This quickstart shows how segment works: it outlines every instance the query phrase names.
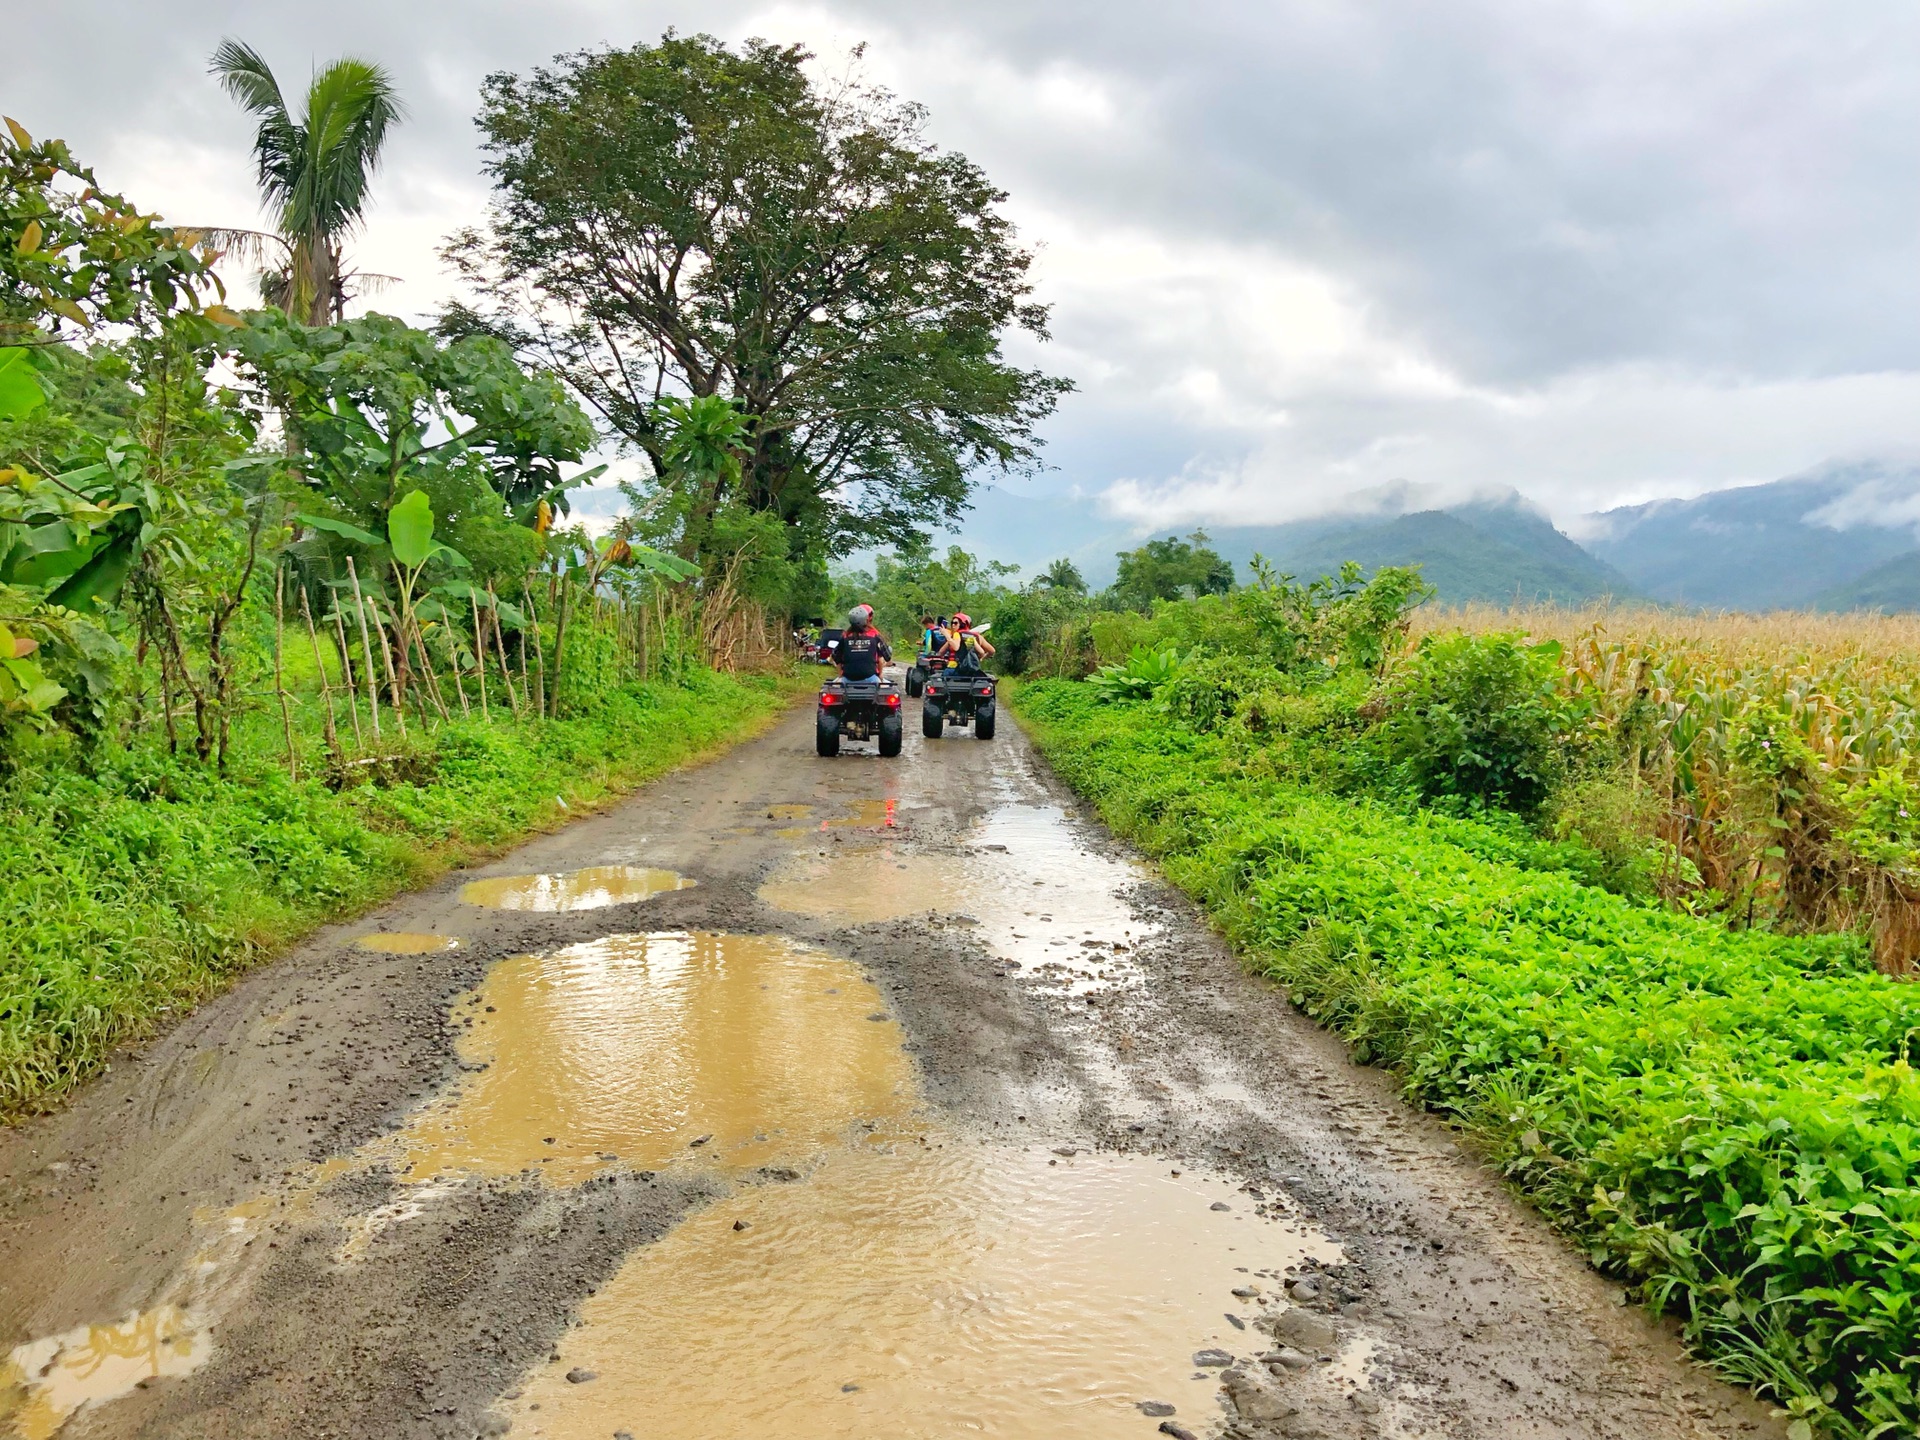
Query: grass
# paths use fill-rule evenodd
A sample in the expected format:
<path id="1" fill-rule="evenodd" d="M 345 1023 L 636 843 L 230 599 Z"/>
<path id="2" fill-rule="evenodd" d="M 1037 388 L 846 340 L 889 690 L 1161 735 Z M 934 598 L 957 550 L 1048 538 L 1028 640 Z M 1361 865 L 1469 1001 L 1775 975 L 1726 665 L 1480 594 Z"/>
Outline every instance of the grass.
<path id="1" fill-rule="evenodd" d="M 799 683 L 782 677 L 730 678 L 699 671 L 687 685 L 633 684 L 608 693 L 591 711 L 574 718 L 458 720 L 391 752 L 389 769 L 416 778 L 335 792 L 316 779 L 288 780 L 276 712 L 251 715 L 226 779 L 151 742 L 103 749 L 84 770 L 60 752 L 20 769 L 0 792 L 0 1120 L 44 1109 L 101 1065 L 115 1047 L 152 1031 L 321 924 L 341 919 L 618 797 L 658 775 L 755 733 L 784 709 Z"/>
<path id="2" fill-rule="evenodd" d="M 1411 1095 L 1476 1132 L 1493 1160 L 1603 1268 L 1684 1317 L 1690 1342 L 1727 1374 L 1773 1396 L 1791 1412 L 1794 1437 L 1907 1435 L 1920 1431 L 1920 1086 L 1912 1068 L 1920 1032 L 1920 990 L 1872 973 L 1858 937 L 1730 933 L 1714 920 L 1640 904 L 1580 882 L 1553 847 L 1491 824 L 1330 796 L 1260 773 L 1228 739 L 1184 729 L 1147 704 L 1100 704 L 1088 685 L 1048 681 L 1010 687 L 1010 700 L 1053 767 L 1204 905 L 1258 969 L 1283 982 L 1309 1013 L 1347 1037 L 1357 1057 L 1393 1068 Z"/>

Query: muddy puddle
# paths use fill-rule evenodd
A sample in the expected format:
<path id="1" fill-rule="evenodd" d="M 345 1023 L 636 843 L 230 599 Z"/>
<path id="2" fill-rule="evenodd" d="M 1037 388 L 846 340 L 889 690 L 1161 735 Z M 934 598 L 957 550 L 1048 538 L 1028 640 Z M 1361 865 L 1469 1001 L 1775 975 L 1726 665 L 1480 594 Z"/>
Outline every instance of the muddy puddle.
<path id="1" fill-rule="evenodd" d="M 461 888 L 461 900 L 468 904 L 506 910 L 552 912 L 581 911 L 641 901 L 657 894 L 691 887 L 697 882 L 671 871 L 628 865 L 607 865 L 554 874 L 493 877 L 469 882 Z"/>
<path id="2" fill-rule="evenodd" d="M 1098 854 L 1080 842 L 1059 806 L 1007 803 L 975 826 L 952 853 L 940 854 L 886 842 L 796 856 L 772 875 L 757 893 L 765 902 L 790 912 L 857 923 L 882 923 L 938 914 L 972 924 L 979 941 L 998 958 L 1073 994 L 1135 983 L 1139 975 L 1128 954 L 1149 930 L 1125 899 L 1126 891 L 1146 877 L 1142 867 Z"/>
<path id="3" fill-rule="evenodd" d="M 849 1127 L 901 1117 L 914 1103 L 913 1074 L 880 993 L 848 961 L 779 937 L 679 932 L 621 935 L 503 961 L 452 1011 L 465 1077 L 380 1145 L 409 1180 L 459 1172 L 501 1175 L 535 1168 L 553 1183 L 570 1184 L 612 1162 L 652 1170 L 685 1158 L 735 1169 L 798 1163 L 844 1138 Z"/>
<path id="4" fill-rule="evenodd" d="M 376 953 L 404 956 L 439 953 L 458 949 L 461 943 L 459 938 L 426 932 L 379 932 L 360 937 L 355 943 L 357 948 Z"/>
<path id="5" fill-rule="evenodd" d="M 17 1347 L 0 1366 L 0 1421 L 9 1426 L 5 1433 L 20 1440 L 49 1440 L 78 1411 L 128 1394 L 144 1381 L 190 1373 L 208 1358 L 212 1349 L 211 1335 L 186 1311 L 170 1304 L 114 1324 L 87 1325 Z"/>
<path id="6" fill-rule="evenodd" d="M 579 1440 L 622 1433 L 705 1437 L 776 1434 L 786 1440 L 879 1440 L 972 1434 L 1052 1440 L 1150 1434 L 1140 1402 L 1173 1404 L 1180 1422 L 1202 1436 L 1218 1433 L 1218 1370 L 1195 1371 L 1194 1351 L 1258 1352 L 1271 1342 L 1225 1317 L 1254 1318 L 1259 1301 L 1232 1294 L 1304 1262 L 1335 1262 L 1339 1248 L 1308 1230 L 1258 1216 L 1232 1185 L 1139 1156 L 1057 1155 L 927 1132 L 832 1153 L 802 1184 L 748 1188 L 694 1216 L 634 1257 L 581 1311 L 582 1326 L 563 1337 L 556 1360 L 532 1377 L 512 1405 L 513 1433 Z"/>

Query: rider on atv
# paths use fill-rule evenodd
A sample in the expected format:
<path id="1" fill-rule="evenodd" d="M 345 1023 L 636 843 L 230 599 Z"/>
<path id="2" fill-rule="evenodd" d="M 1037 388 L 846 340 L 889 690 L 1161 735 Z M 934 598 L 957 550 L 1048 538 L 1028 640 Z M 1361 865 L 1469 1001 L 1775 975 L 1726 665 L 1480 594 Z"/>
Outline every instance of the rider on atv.
<path id="1" fill-rule="evenodd" d="M 984 637 L 973 630 L 971 618 L 963 612 L 953 615 L 953 627 L 942 652 L 957 670 L 979 672 L 981 660 L 992 656 L 995 652 L 994 648 Z"/>
<path id="2" fill-rule="evenodd" d="M 869 680 L 879 675 L 885 663 L 893 659 L 891 649 L 885 638 L 872 624 L 873 611 L 871 606 L 859 603 L 849 612 L 847 627 L 835 648 L 834 659 L 841 675 L 847 680 Z"/>

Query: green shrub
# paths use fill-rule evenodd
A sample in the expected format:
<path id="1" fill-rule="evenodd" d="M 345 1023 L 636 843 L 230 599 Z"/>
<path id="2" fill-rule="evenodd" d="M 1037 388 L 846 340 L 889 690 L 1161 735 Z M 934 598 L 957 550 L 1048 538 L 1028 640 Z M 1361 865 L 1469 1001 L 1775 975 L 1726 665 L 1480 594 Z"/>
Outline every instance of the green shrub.
<path id="1" fill-rule="evenodd" d="M 1714 921 L 1634 902 L 1582 882 L 1582 849 L 1542 841 L 1512 817 L 1460 818 L 1325 795 L 1249 773 L 1229 735 L 1197 736 L 1139 707 L 1099 706 L 1086 686 L 1044 681 L 1019 688 L 1012 700 L 1056 770 L 1161 862 L 1308 1011 L 1346 1036 L 1359 1056 L 1394 1068 L 1411 1094 L 1472 1128 L 1549 1216 L 1584 1242 L 1595 1264 L 1635 1285 L 1647 1303 L 1679 1311 L 1691 1341 L 1723 1370 L 1777 1397 L 1796 1416 L 1795 1434 L 1906 1436 L 1920 1427 L 1914 1375 L 1920 1366 L 1920 1171 L 1920 989 L 1873 974 L 1860 937 L 1729 933 Z"/>
<path id="2" fill-rule="evenodd" d="M 1427 801 L 1445 800 L 1535 814 L 1567 771 L 1567 750 L 1574 732 L 1571 706 L 1560 693 L 1557 644 L 1528 645 L 1513 635 L 1456 634 L 1425 637 L 1389 693 L 1389 711 L 1380 731 L 1382 743 L 1412 789 Z"/>

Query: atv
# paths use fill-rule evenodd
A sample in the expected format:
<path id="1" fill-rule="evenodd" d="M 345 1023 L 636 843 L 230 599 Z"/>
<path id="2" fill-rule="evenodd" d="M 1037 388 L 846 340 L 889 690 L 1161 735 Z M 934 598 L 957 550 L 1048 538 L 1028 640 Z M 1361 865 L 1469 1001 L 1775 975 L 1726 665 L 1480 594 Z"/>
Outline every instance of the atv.
<path id="1" fill-rule="evenodd" d="M 908 668 L 906 675 L 906 692 L 909 697 L 917 698 L 921 696 L 931 675 L 947 668 L 952 663 L 946 656 L 929 651 L 920 651 L 916 657 L 914 664 Z"/>
<path id="2" fill-rule="evenodd" d="M 945 724 L 971 728 L 979 740 L 993 739 L 996 722 L 996 678 L 976 669 L 951 667 L 930 675 L 925 684 L 922 711 L 923 735 L 929 739 L 940 739 Z"/>
<path id="3" fill-rule="evenodd" d="M 876 739 L 881 757 L 899 757 L 904 739 L 900 689 L 889 679 L 850 680 L 838 677 L 828 681 L 820 694 L 816 723 L 816 750 L 821 757 L 837 756 L 842 740 L 857 741 Z"/>

